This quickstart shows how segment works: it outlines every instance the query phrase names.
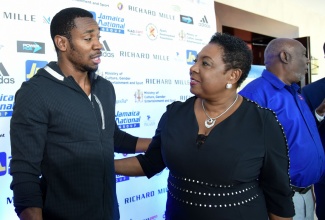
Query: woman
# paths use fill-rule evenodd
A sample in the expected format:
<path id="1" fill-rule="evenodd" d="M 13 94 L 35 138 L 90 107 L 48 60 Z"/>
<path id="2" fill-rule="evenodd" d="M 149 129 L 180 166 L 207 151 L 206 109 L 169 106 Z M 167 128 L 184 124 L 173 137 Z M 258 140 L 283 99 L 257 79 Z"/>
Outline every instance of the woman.
<path id="1" fill-rule="evenodd" d="M 149 178 L 160 172 L 166 167 L 170 170 L 168 181 L 168 193 L 166 209 L 166 219 L 171 220 L 179 219 L 236 220 L 267 220 L 292 219 L 294 212 L 292 198 L 293 194 L 288 173 L 289 165 L 288 150 L 283 130 L 272 111 L 263 108 L 237 94 L 237 89 L 247 76 L 250 69 L 252 58 L 251 52 L 244 41 L 226 34 L 216 33 L 198 55 L 194 65 L 190 68 L 191 84 L 191 91 L 195 96 L 190 98 L 185 102 L 174 102 L 168 106 L 160 121 L 154 137 L 146 153 L 135 157 L 115 161 L 116 172 L 125 175 L 145 175 Z"/>

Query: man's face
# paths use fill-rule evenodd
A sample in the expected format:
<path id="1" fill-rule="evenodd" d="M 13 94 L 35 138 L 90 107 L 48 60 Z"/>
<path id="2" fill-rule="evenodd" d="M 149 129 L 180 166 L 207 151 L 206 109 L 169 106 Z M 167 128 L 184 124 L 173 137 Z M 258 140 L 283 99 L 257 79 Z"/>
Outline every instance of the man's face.
<path id="1" fill-rule="evenodd" d="M 307 56 L 307 52 L 306 49 L 300 42 L 296 41 L 291 49 L 290 54 L 291 54 L 290 73 L 288 77 L 291 78 L 288 80 L 292 82 L 296 82 L 296 83 L 302 80 L 305 76 L 308 71 L 308 68 L 309 60 Z"/>
<path id="2" fill-rule="evenodd" d="M 67 58 L 72 64 L 76 70 L 84 72 L 92 71 L 96 71 L 101 60 L 100 59 L 102 46 L 99 40 L 100 36 L 100 32 L 99 27 L 97 23 L 94 19 L 87 17 L 77 18 L 74 20 L 75 26 L 71 31 L 71 39 L 69 39 L 69 46 L 67 50 Z"/>

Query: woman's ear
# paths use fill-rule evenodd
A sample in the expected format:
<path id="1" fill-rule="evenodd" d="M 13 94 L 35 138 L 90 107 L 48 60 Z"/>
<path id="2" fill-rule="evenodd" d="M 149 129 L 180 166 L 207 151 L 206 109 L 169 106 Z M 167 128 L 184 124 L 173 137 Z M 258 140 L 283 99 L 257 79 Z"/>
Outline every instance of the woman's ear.
<path id="1" fill-rule="evenodd" d="M 229 83 L 230 81 L 232 85 L 233 84 L 237 83 L 240 78 L 242 75 L 242 70 L 240 69 L 233 69 L 231 73 Z"/>

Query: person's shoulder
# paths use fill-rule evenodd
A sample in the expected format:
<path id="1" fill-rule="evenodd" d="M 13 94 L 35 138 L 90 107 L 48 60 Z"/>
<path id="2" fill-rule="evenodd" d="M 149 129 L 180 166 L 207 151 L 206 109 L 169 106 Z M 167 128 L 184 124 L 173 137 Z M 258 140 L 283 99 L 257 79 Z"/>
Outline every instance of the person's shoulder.
<path id="1" fill-rule="evenodd" d="M 245 97 L 242 98 L 244 98 L 244 102 L 248 103 L 245 105 L 249 106 L 246 108 L 249 109 L 255 112 L 254 114 L 258 113 L 258 114 L 262 115 L 273 114 L 271 115 L 276 115 L 276 113 L 271 109 L 263 106 L 259 104 L 255 101 Z"/>
<path id="2" fill-rule="evenodd" d="M 186 108 L 194 104 L 194 102 L 196 98 L 197 97 L 193 96 L 189 98 L 183 102 L 184 101 L 175 101 L 171 103 L 168 106 L 167 104 L 167 108 L 168 110 L 175 109 L 173 110 L 185 107 Z"/>
<path id="3" fill-rule="evenodd" d="M 325 90 L 325 77 L 323 78 L 318 80 L 307 85 L 302 88 L 303 91 L 312 90 L 310 89 L 319 88 L 324 88 Z"/>

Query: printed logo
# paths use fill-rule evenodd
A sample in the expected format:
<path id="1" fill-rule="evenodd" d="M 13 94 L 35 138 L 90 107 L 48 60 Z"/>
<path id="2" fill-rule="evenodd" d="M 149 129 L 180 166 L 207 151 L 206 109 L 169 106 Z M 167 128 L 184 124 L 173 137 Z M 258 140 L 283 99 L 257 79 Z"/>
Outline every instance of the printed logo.
<path id="1" fill-rule="evenodd" d="M 186 50 L 186 60 L 187 64 L 192 65 L 194 65 L 194 60 L 196 59 L 197 53 L 196 51 L 192 50 Z"/>
<path id="2" fill-rule="evenodd" d="M 21 21 L 32 22 L 36 22 L 36 16 L 34 15 L 30 15 L 17 13 L 7 12 L 3 12 L 3 18 L 6 19 Z"/>
<path id="3" fill-rule="evenodd" d="M 50 24 L 51 23 L 51 19 L 52 18 L 48 17 L 43 16 L 43 23 L 46 24 Z"/>
<path id="4" fill-rule="evenodd" d="M 129 5 L 128 8 L 129 11 L 132 11 L 137 13 L 144 14 L 152 16 L 156 16 L 156 12 L 152 10 L 143 8 L 140 8 L 135 6 Z"/>
<path id="5" fill-rule="evenodd" d="M 130 179 L 128 176 L 116 175 L 116 183 L 127 181 Z"/>
<path id="6" fill-rule="evenodd" d="M 45 43 L 37 42 L 21 41 L 17 41 L 17 52 L 30 53 L 32 53 L 45 54 Z"/>
<path id="7" fill-rule="evenodd" d="M 14 103 L 14 95 L 8 95 L 0 94 L 0 117 L 11 117 L 12 115 Z"/>
<path id="8" fill-rule="evenodd" d="M 153 121 L 150 115 L 147 115 L 147 118 L 144 122 L 144 126 L 155 126 L 156 123 L 154 119 Z"/>
<path id="9" fill-rule="evenodd" d="M 3 64 L 3 63 L 0 62 L 0 84 L 14 84 L 15 82 L 14 78 L 10 77 L 6 69 Z"/>
<path id="10" fill-rule="evenodd" d="M 122 3 L 118 3 L 117 6 L 118 11 L 119 10 L 123 10 L 123 6 L 124 7 Z"/>
<path id="11" fill-rule="evenodd" d="M 142 36 L 144 33 L 144 31 L 142 30 L 131 29 L 127 29 L 127 31 L 130 35 L 135 36 Z"/>
<path id="12" fill-rule="evenodd" d="M 184 41 L 186 40 L 186 32 L 183 30 L 181 30 L 178 35 L 179 36 L 179 40 Z"/>
<path id="13" fill-rule="evenodd" d="M 44 67 L 49 63 L 46 61 L 31 60 L 27 60 L 25 64 L 26 68 L 26 81 L 27 81 L 35 75 L 39 69 Z"/>
<path id="14" fill-rule="evenodd" d="M 138 111 L 122 112 L 118 111 L 115 116 L 115 119 L 117 124 L 120 129 L 138 128 L 140 127 L 140 119 L 141 121 L 140 111 Z"/>
<path id="15" fill-rule="evenodd" d="M 162 19 L 163 18 L 171 20 L 175 20 L 175 16 L 173 15 L 160 12 L 159 11 L 159 15 Z"/>
<path id="16" fill-rule="evenodd" d="M 143 95 L 144 97 L 143 90 L 142 92 L 139 88 L 134 94 L 135 100 L 136 103 L 143 102 Z"/>
<path id="17" fill-rule="evenodd" d="M 7 167 L 6 154 L 5 152 L 0 152 L 0 176 L 2 176 L 6 174 Z"/>
<path id="18" fill-rule="evenodd" d="M 101 31 L 106 32 L 121 34 L 124 34 L 125 26 L 125 22 L 123 17 L 108 15 L 101 13 L 100 14 L 97 18 L 97 16 L 95 12 L 90 11 L 93 15 L 93 16 L 96 20 L 99 26 Z"/>
<path id="19" fill-rule="evenodd" d="M 198 25 L 202 27 L 210 28 L 210 24 L 209 26 L 208 21 L 205 15 L 204 16 L 200 21 Z"/>
<path id="20" fill-rule="evenodd" d="M 154 40 L 157 39 L 158 35 L 158 31 L 157 27 L 153 24 L 148 24 L 146 28 L 146 33 L 148 37 L 150 40 Z"/>
<path id="21" fill-rule="evenodd" d="M 102 56 L 104 57 L 108 57 L 112 58 L 114 57 L 114 53 L 112 53 L 108 45 L 106 40 L 104 40 L 102 44 L 103 44 L 102 52 Z"/>
<path id="22" fill-rule="evenodd" d="M 180 16 L 180 22 L 188 24 L 195 24 L 193 22 L 193 18 L 189 16 L 181 15 Z"/>

